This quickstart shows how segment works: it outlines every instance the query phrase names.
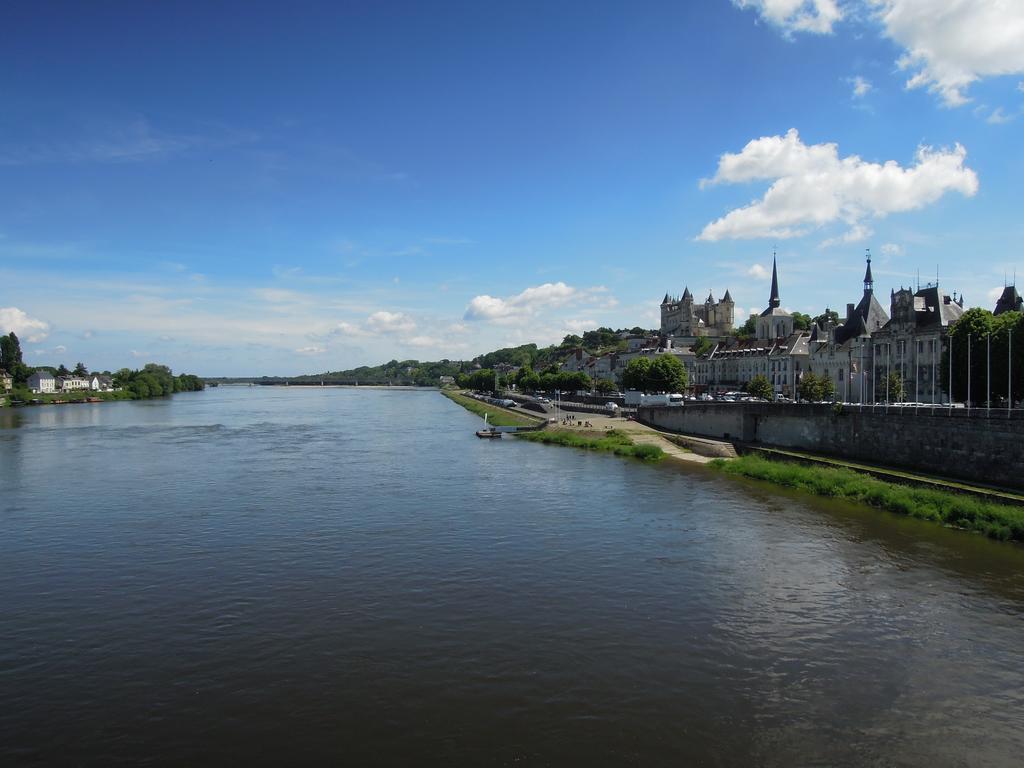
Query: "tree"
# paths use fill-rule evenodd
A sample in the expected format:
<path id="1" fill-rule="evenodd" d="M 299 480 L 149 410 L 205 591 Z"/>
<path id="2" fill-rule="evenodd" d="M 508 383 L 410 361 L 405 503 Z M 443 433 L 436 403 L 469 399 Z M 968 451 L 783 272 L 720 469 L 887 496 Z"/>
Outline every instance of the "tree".
<path id="1" fill-rule="evenodd" d="M 58 367 L 56 371 L 56 376 L 69 376 L 70 372 L 62 362 Z"/>
<path id="2" fill-rule="evenodd" d="M 687 388 L 688 382 L 688 376 L 685 366 L 672 354 L 658 355 L 652 362 L 648 375 L 649 388 L 666 392 L 680 392 Z"/>
<path id="3" fill-rule="evenodd" d="M 698 357 L 706 354 L 714 348 L 714 344 L 707 336 L 702 336 L 697 339 L 697 341 L 692 348 L 693 353 Z"/>
<path id="4" fill-rule="evenodd" d="M 798 392 L 801 400 L 813 402 L 818 400 L 818 378 L 812 371 L 806 371 L 801 374 L 798 386 Z"/>
<path id="5" fill-rule="evenodd" d="M 762 374 L 757 374 L 746 384 L 746 392 L 752 396 L 767 400 L 771 400 L 774 394 L 772 386 L 767 377 Z"/>
<path id="6" fill-rule="evenodd" d="M 819 401 L 833 400 L 836 392 L 835 383 L 830 376 L 824 375 L 818 376 L 819 384 Z"/>
<path id="7" fill-rule="evenodd" d="M 835 393 L 835 385 L 831 378 L 826 375 L 819 376 L 810 371 L 805 371 L 800 378 L 798 389 L 800 398 L 806 401 L 819 402 L 831 399 Z"/>
<path id="8" fill-rule="evenodd" d="M 23 362 L 20 342 L 15 332 L 11 332 L 0 337 L 0 369 L 6 370 L 12 377 L 16 384 L 25 382 L 31 371 Z"/>
<path id="9" fill-rule="evenodd" d="M 957 322 L 950 327 L 948 347 L 944 351 L 940 374 L 943 385 L 949 393 L 949 346 L 953 349 L 953 387 L 952 396 L 954 400 L 966 400 L 968 393 L 968 359 L 970 356 L 970 381 L 971 399 L 977 403 L 984 403 L 989 397 L 989 391 L 993 399 L 1004 398 L 1011 394 L 1015 402 L 1024 396 L 1024 314 L 1016 311 L 1002 313 L 997 317 L 982 308 L 971 308 L 965 312 Z M 990 333 L 991 337 L 991 382 L 988 374 Z M 1012 382 L 1009 381 L 1012 354 Z M 970 341 L 970 355 L 968 355 L 968 337 Z M 1008 392 L 1008 385 L 1012 386 L 1012 393 Z"/>
<path id="10" fill-rule="evenodd" d="M 905 399 L 905 391 L 904 382 L 899 373 L 894 371 L 886 377 L 885 384 L 889 402 L 903 402 Z"/>
<path id="11" fill-rule="evenodd" d="M 736 336 L 741 339 L 752 338 L 756 335 L 756 316 L 751 316 L 736 330 Z"/>
<path id="12" fill-rule="evenodd" d="M 622 376 L 623 385 L 625 389 L 629 389 L 642 391 L 646 391 L 651 361 L 649 357 L 638 357 L 629 361 L 624 370 Z"/>
<path id="13" fill-rule="evenodd" d="M 564 337 L 561 346 L 564 347 L 571 347 L 573 348 L 582 346 L 583 340 L 580 336 L 573 334 L 569 334 Z"/>
<path id="14" fill-rule="evenodd" d="M 810 330 L 811 318 L 809 315 L 798 312 L 793 312 L 792 315 L 795 330 Z"/>
<path id="15" fill-rule="evenodd" d="M 537 391 L 540 387 L 541 381 L 540 376 L 528 366 L 522 366 L 516 374 L 516 385 L 522 391 L 530 393 Z"/>
<path id="16" fill-rule="evenodd" d="M 812 319 L 814 323 L 820 326 L 824 326 L 830 322 L 836 326 L 839 324 L 839 316 L 837 311 L 830 309 Z"/>
<path id="17" fill-rule="evenodd" d="M 605 394 L 616 391 L 615 383 L 610 380 L 606 379 L 597 379 L 594 384 L 596 391 L 601 394 Z"/>
<path id="18" fill-rule="evenodd" d="M 88 374 L 88 370 L 82 362 L 78 362 L 74 369 L 74 374 L 78 376 L 85 376 Z"/>

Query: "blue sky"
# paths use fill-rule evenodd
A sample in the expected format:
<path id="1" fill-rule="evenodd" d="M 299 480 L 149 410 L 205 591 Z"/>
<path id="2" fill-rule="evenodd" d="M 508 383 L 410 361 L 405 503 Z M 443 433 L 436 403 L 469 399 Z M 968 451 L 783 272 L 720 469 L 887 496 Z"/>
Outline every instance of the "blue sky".
<path id="1" fill-rule="evenodd" d="M 933 279 L 989 309 L 1006 276 L 1021 272 L 1024 82 L 1024 4 L 997 0 L 708 0 L 704 2 L 594 3 L 178 3 L 22 4 L 5 7 L 0 35 L 0 331 L 17 330 L 31 364 L 84 363 L 97 370 L 157 362 L 204 375 L 297 374 L 400 359 L 463 359 L 506 344 L 548 343 L 589 327 L 656 327 L 660 297 L 689 287 L 700 298 L 730 290 L 742 314 L 766 305 L 772 250 L 777 250 L 784 306 L 813 314 L 858 300 L 865 248 L 871 248 L 878 292 Z"/>

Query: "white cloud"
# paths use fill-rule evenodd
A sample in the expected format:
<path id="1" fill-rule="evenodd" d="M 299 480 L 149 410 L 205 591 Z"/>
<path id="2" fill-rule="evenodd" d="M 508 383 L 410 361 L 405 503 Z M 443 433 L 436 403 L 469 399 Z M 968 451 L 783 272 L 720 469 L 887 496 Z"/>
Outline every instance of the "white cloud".
<path id="1" fill-rule="evenodd" d="M 771 274 L 767 268 L 760 264 L 754 263 L 747 271 L 747 275 L 758 280 L 767 280 Z"/>
<path id="2" fill-rule="evenodd" d="M 824 248 L 832 247 L 836 245 L 844 245 L 865 240 L 873 234 L 873 230 L 869 227 L 861 223 L 857 223 L 847 231 L 841 235 L 823 240 L 819 247 Z"/>
<path id="3" fill-rule="evenodd" d="M 0 334 L 5 335 L 13 331 L 19 338 L 24 337 L 28 342 L 35 343 L 42 341 L 49 335 L 50 329 L 49 323 L 32 317 L 17 307 L 0 307 Z"/>
<path id="4" fill-rule="evenodd" d="M 900 245 L 892 243 L 886 243 L 881 246 L 880 251 L 883 256 L 888 257 L 893 257 L 900 256 L 904 253 L 904 249 Z"/>
<path id="5" fill-rule="evenodd" d="M 408 316 L 402 313 L 394 313 L 386 311 L 377 311 L 370 315 L 366 322 L 366 326 L 371 332 L 378 333 L 407 333 L 413 331 L 416 327 L 415 322 Z"/>
<path id="6" fill-rule="evenodd" d="M 906 84 L 908 89 L 923 87 L 938 95 L 947 106 L 959 106 L 969 101 L 965 90 L 982 77 L 1024 74 L 1024 5 L 1018 0 L 870 0 L 888 36 L 907 51 L 897 62 L 899 67 L 912 73 Z"/>
<path id="7" fill-rule="evenodd" d="M 807 32 L 821 34 L 830 34 L 834 24 L 842 19 L 844 15 L 836 0 L 733 0 L 734 4 L 743 9 L 752 8 L 757 12 L 762 20 L 780 28 L 787 34 L 794 32 Z"/>
<path id="8" fill-rule="evenodd" d="M 867 80 L 861 76 L 858 75 L 848 81 L 852 84 L 853 88 L 852 94 L 853 98 L 862 98 L 868 94 L 873 88 L 872 84 Z"/>
<path id="9" fill-rule="evenodd" d="M 314 355 L 326 353 L 327 348 L 323 346 L 314 345 L 312 346 L 308 346 L 297 348 L 294 352 L 304 355 Z"/>
<path id="10" fill-rule="evenodd" d="M 66 354 L 67 350 L 66 346 L 62 345 L 57 345 L 53 351 L 56 354 Z"/>
<path id="11" fill-rule="evenodd" d="M 784 136 L 769 136 L 750 141 L 738 154 L 722 154 L 714 179 L 701 181 L 701 185 L 774 180 L 762 199 L 732 211 L 706 226 L 697 238 L 708 241 L 760 237 L 789 238 L 803 235 L 812 229 L 838 221 L 847 224 L 853 233 L 869 217 L 880 218 L 892 213 L 917 209 L 934 202 L 948 191 L 957 191 L 968 197 L 977 193 L 978 179 L 974 171 L 964 166 L 966 151 L 960 144 L 947 150 L 918 147 L 915 166 L 905 168 L 890 160 L 883 164 L 868 162 L 855 155 L 841 158 L 835 143 L 805 145 L 794 128 Z"/>
<path id="12" fill-rule="evenodd" d="M 439 347 L 443 345 L 442 340 L 427 336 L 415 336 L 408 339 L 406 343 L 411 346 L 419 348 L 428 348 Z"/>
<path id="13" fill-rule="evenodd" d="M 1002 107 L 998 107 L 992 111 L 986 119 L 986 122 L 990 124 L 1005 124 L 1010 122 L 1014 119 L 1014 115 L 1009 115 L 1005 113 Z"/>
<path id="14" fill-rule="evenodd" d="M 359 337 L 368 335 L 367 331 L 366 331 L 358 325 L 343 321 L 338 323 L 330 332 L 331 335 L 360 336 Z"/>
<path id="15" fill-rule="evenodd" d="M 567 306 L 571 304 L 592 299 L 607 292 L 603 287 L 584 289 L 579 289 L 558 281 L 528 288 L 516 295 L 504 299 L 487 295 L 478 295 L 471 300 L 464 314 L 464 319 L 468 321 L 486 321 L 498 323 L 514 323 L 531 316 L 542 310 Z M 611 297 L 606 297 L 606 302 L 615 302 Z"/>
<path id="16" fill-rule="evenodd" d="M 1003 287 L 996 287 L 991 289 L 987 292 L 987 296 L 991 305 L 998 301 L 1002 294 L 1004 289 Z"/>

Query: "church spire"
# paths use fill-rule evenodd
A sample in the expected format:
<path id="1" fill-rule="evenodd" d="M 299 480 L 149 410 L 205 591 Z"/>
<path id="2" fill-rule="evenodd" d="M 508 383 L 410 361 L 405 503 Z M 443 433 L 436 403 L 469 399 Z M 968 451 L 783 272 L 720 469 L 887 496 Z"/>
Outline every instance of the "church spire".
<path id="1" fill-rule="evenodd" d="M 778 285 L 776 261 L 776 255 L 773 250 L 773 263 L 772 276 L 771 293 L 769 301 L 769 308 L 778 308 L 781 304 Z"/>
<path id="2" fill-rule="evenodd" d="M 864 291 L 866 295 L 873 293 L 873 279 L 871 269 L 871 260 L 870 249 L 866 249 L 867 254 L 866 259 L 867 265 L 864 280 Z"/>

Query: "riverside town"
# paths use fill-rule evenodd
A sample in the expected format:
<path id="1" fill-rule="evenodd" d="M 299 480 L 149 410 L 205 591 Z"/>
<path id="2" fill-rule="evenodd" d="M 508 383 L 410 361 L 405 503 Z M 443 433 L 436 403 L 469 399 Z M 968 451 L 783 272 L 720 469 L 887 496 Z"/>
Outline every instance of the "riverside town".
<path id="1" fill-rule="evenodd" d="M 0 192 L 0 767 L 43 766 L 672 767 L 1011 768 L 1024 750 L 1024 268 L 1024 0 L 564 0 L 560 2 L 104 2 L 4 4 Z"/>

